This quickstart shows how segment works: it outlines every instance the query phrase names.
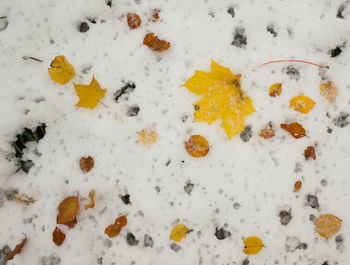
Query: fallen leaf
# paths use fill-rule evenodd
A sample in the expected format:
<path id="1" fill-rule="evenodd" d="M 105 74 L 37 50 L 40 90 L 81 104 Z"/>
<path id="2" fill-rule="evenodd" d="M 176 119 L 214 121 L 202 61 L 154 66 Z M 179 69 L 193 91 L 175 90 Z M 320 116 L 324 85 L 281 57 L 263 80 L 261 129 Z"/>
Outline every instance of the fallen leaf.
<path id="1" fill-rule="evenodd" d="M 280 83 L 276 83 L 272 85 L 271 85 L 269 89 L 269 96 L 271 97 L 275 97 L 280 95 L 282 91 L 282 84 Z"/>
<path id="2" fill-rule="evenodd" d="M 162 40 L 158 40 L 160 39 L 156 36 L 155 36 L 153 32 L 151 33 L 149 33 L 144 37 L 143 44 L 147 46 L 151 49 L 155 51 L 161 52 L 170 48 L 170 43 L 166 41 Z"/>
<path id="3" fill-rule="evenodd" d="M 130 29 L 135 29 L 139 27 L 140 27 L 141 23 L 141 20 L 139 16 L 135 13 L 128 13 L 127 16 L 127 22 Z"/>
<path id="4" fill-rule="evenodd" d="M 105 234 L 112 238 L 119 235 L 120 232 L 122 228 L 123 227 L 127 225 L 127 220 L 126 216 L 121 216 L 117 218 L 114 224 L 108 226 L 105 230 Z"/>
<path id="5" fill-rule="evenodd" d="M 301 113 L 306 114 L 314 107 L 315 103 L 312 99 L 306 96 L 296 96 L 290 100 L 290 107 L 297 111 Z"/>
<path id="6" fill-rule="evenodd" d="M 22 250 L 27 241 L 27 237 L 25 235 L 25 237 L 21 242 L 20 244 L 17 244 L 15 248 L 8 254 L 7 259 L 8 260 L 12 260 L 17 254 L 21 253 Z"/>
<path id="7" fill-rule="evenodd" d="M 288 124 L 280 124 L 280 127 L 285 130 L 289 132 L 294 138 L 298 139 L 303 137 L 306 136 L 306 132 L 304 128 L 299 123 L 295 122 Z"/>
<path id="8" fill-rule="evenodd" d="M 67 227 L 72 228 L 77 224 L 77 220 L 75 217 L 74 219 L 70 221 L 65 223 L 64 225 L 69 226 Z"/>
<path id="9" fill-rule="evenodd" d="M 13 195 L 12 198 L 13 199 L 18 201 L 27 205 L 34 203 L 35 201 L 34 199 L 25 195 L 21 195 L 19 196 Z"/>
<path id="10" fill-rule="evenodd" d="M 48 68 L 48 72 L 51 77 L 51 79 L 55 82 L 60 84 L 63 85 L 67 83 L 75 76 L 75 72 L 73 66 L 66 60 L 65 56 L 61 55 L 60 56 L 56 56 L 54 60 L 51 62 L 50 67 L 52 68 Z"/>
<path id="11" fill-rule="evenodd" d="M 340 229 L 342 221 L 343 220 L 331 214 L 324 214 L 320 216 L 315 220 L 315 231 L 323 237 L 327 239 L 328 239 L 338 232 Z"/>
<path id="12" fill-rule="evenodd" d="M 157 139 L 158 136 L 157 133 L 148 129 L 144 129 L 139 132 L 137 132 L 138 134 L 138 141 L 145 145 L 149 145 L 155 143 Z"/>
<path id="13" fill-rule="evenodd" d="M 58 246 L 62 245 L 62 244 L 64 241 L 66 237 L 66 235 L 57 227 L 56 227 L 52 234 L 53 242 Z"/>
<path id="14" fill-rule="evenodd" d="M 88 108 L 92 109 L 95 108 L 99 101 L 99 100 L 103 98 L 106 92 L 106 89 L 102 89 L 100 85 L 97 80 L 93 76 L 92 80 L 89 85 L 82 85 L 73 83 L 77 94 L 80 100 L 79 101 L 75 106 L 80 107 Z"/>
<path id="15" fill-rule="evenodd" d="M 265 139 L 269 139 L 273 137 L 274 135 L 275 137 L 275 131 L 273 127 L 272 122 L 269 122 L 267 125 L 262 128 L 259 134 L 259 136 Z"/>
<path id="16" fill-rule="evenodd" d="M 90 203 L 85 205 L 84 207 L 85 209 L 86 210 L 90 208 L 94 208 L 95 204 L 95 192 L 93 189 L 89 194 Z"/>
<path id="17" fill-rule="evenodd" d="M 256 254 L 261 251 L 261 250 L 264 246 L 264 245 L 261 239 L 257 237 L 249 237 L 244 240 L 245 247 L 246 248 L 242 251 L 248 255 L 252 255 Z"/>
<path id="18" fill-rule="evenodd" d="M 188 229 L 184 224 L 180 224 L 176 226 L 172 229 L 170 236 L 170 239 L 174 240 L 172 241 L 180 242 L 186 235 L 188 231 Z"/>
<path id="19" fill-rule="evenodd" d="M 323 96 L 327 101 L 331 103 L 335 103 L 336 100 L 338 96 L 339 92 L 338 88 L 336 86 L 333 82 L 329 81 L 320 84 L 320 92 L 321 96 Z"/>
<path id="20" fill-rule="evenodd" d="M 249 97 L 245 96 L 241 88 L 240 81 L 241 75 L 234 75 L 229 68 L 224 67 L 212 60 L 211 65 L 211 70 L 209 73 L 202 71 L 196 71 L 193 77 L 189 78 L 184 85 L 190 92 L 204 96 L 203 98 L 194 104 L 194 120 L 198 122 L 206 122 L 210 124 L 221 117 L 222 121 L 222 125 L 229 139 L 238 134 L 239 132 L 244 131 L 244 116 L 256 112 Z"/>
<path id="21" fill-rule="evenodd" d="M 94 166 L 94 159 L 90 156 L 86 157 L 84 157 L 80 158 L 80 167 L 84 174 L 85 173 L 86 173 L 90 171 Z"/>
<path id="22" fill-rule="evenodd" d="M 309 160 L 311 158 L 314 160 L 316 160 L 316 155 L 315 148 L 313 146 L 309 146 L 305 149 L 304 154 L 304 156 L 306 160 Z"/>
<path id="23" fill-rule="evenodd" d="M 65 199 L 59 204 L 58 209 L 59 213 L 57 217 L 57 224 L 61 224 L 72 225 L 73 222 L 75 226 L 75 224 L 76 220 L 75 220 L 77 213 L 79 209 L 79 201 L 77 196 L 70 196 Z"/>
<path id="24" fill-rule="evenodd" d="M 184 143 L 186 151 L 192 156 L 195 157 L 201 157 L 206 156 L 209 151 L 209 144 L 206 138 L 200 135 L 191 135 L 189 140 Z"/>
<path id="25" fill-rule="evenodd" d="M 152 13 L 150 21 L 155 22 L 157 22 L 158 21 L 160 17 L 159 18 L 159 14 L 161 10 L 157 8 L 156 8 L 152 10 Z"/>
<path id="26" fill-rule="evenodd" d="M 302 181 L 296 181 L 294 184 L 294 192 L 298 192 L 301 188 L 302 186 Z"/>

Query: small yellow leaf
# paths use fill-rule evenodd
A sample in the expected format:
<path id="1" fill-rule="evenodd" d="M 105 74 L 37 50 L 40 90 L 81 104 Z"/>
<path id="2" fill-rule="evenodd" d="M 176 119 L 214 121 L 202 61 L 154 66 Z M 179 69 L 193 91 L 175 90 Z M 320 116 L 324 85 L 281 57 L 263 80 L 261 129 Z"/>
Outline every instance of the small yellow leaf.
<path id="1" fill-rule="evenodd" d="M 261 250 L 264 246 L 264 245 L 261 239 L 257 237 L 249 237 L 244 240 L 245 247 L 246 248 L 242 251 L 248 255 L 252 255 L 256 254 L 261 251 Z"/>
<path id="2" fill-rule="evenodd" d="M 61 55 L 60 56 L 56 56 L 54 60 L 51 62 L 50 67 L 52 68 L 48 68 L 48 72 L 51 77 L 51 79 L 55 82 L 63 85 L 67 83 L 75 76 L 75 72 L 73 66 L 66 60 L 65 56 Z"/>
<path id="3" fill-rule="evenodd" d="M 144 129 L 139 132 L 137 132 L 138 134 L 138 141 L 145 145 L 149 145 L 155 143 L 157 139 L 158 135 L 156 132 L 146 129 Z"/>
<path id="4" fill-rule="evenodd" d="M 338 89 L 334 83 L 330 81 L 320 84 L 320 92 L 321 96 L 322 96 L 331 103 L 335 103 L 337 97 L 339 93 Z"/>
<path id="5" fill-rule="evenodd" d="M 282 91 L 282 84 L 280 83 L 276 83 L 272 85 L 271 85 L 269 89 L 269 93 L 270 97 L 275 97 L 280 95 Z"/>
<path id="6" fill-rule="evenodd" d="M 94 108 L 95 108 L 99 101 L 99 100 L 103 98 L 106 92 L 106 89 L 102 89 L 100 85 L 97 80 L 93 77 L 92 80 L 89 85 L 82 85 L 73 83 L 77 94 L 80 99 L 80 100 L 75 106 L 93 109 Z"/>
<path id="7" fill-rule="evenodd" d="M 315 220 L 315 231 L 323 237 L 327 239 L 328 239 L 338 232 L 340 229 L 342 221 L 343 220 L 331 214 L 324 214 L 320 216 Z"/>
<path id="8" fill-rule="evenodd" d="M 312 99 L 306 96 L 299 96 L 292 98 L 290 102 L 290 107 L 299 112 L 306 114 L 314 107 L 315 103 Z"/>
<path id="9" fill-rule="evenodd" d="M 170 237 L 173 241 L 179 242 L 185 237 L 187 232 L 188 232 L 188 228 L 183 224 L 178 224 L 180 225 L 175 226 L 171 232 Z"/>
<path id="10" fill-rule="evenodd" d="M 203 95 L 204 97 L 194 104 L 194 120 L 198 122 L 206 122 L 210 124 L 221 117 L 222 121 L 222 125 L 229 139 L 240 132 L 244 130 L 244 116 L 256 112 L 249 97 L 245 96 L 241 88 L 240 81 L 240 75 L 234 75 L 229 68 L 224 67 L 212 60 L 210 72 L 196 71 L 194 75 L 190 78 L 187 81 L 184 85 L 189 91 L 199 95 Z"/>

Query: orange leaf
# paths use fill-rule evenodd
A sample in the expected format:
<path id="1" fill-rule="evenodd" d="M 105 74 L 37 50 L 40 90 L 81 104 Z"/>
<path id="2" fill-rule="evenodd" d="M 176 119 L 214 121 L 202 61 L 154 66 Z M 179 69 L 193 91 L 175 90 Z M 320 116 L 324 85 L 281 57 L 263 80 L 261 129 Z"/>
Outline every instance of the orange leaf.
<path id="1" fill-rule="evenodd" d="M 313 146 L 309 146 L 305 149 L 304 154 L 304 156 L 306 160 L 309 160 L 311 158 L 314 160 L 316 160 L 316 155 L 315 148 Z"/>
<path id="2" fill-rule="evenodd" d="M 94 166 L 94 159 L 90 156 L 86 157 L 82 157 L 80 160 L 80 167 L 84 174 L 85 173 L 86 173 L 90 171 Z"/>
<path id="3" fill-rule="evenodd" d="M 296 181 L 294 184 L 294 192 L 298 192 L 301 188 L 302 184 L 302 181 Z"/>
<path id="4" fill-rule="evenodd" d="M 116 236 L 119 235 L 120 232 L 122 228 L 123 227 L 127 225 L 127 220 L 126 216 L 122 216 L 117 218 L 114 224 L 108 226 L 105 230 L 105 234 L 106 234 L 111 238 Z"/>
<path id="5" fill-rule="evenodd" d="M 8 254 L 7 259 L 8 260 L 12 260 L 14 257 L 16 255 L 20 253 L 21 253 L 22 249 L 26 243 L 27 241 L 26 235 L 25 237 L 20 244 L 17 244 L 15 248 Z"/>
<path id="6" fill-rule="evenodd" d="M 275 137 L 275 131 L 273 127 L 272 122 L 269 122 L 266 126 L 262 128 L 259 134 L 259 136 L 265 139 L 269 139 L 273 137 L 274 135 Z"/>
<path id="7" fill-rule="evenodd" d="M 135 13 L 128 13 L 127 16 L 127 22 L 130 29 L 135 29 L 139 27 L 140 27 L 141 23 L 141 20 L 139 16 Z"/>
<path id="8" fill-rule="evenodd" d="M 57 227 L 56 227 L 52 234 L 53 240 L 54 243 L 58 246 L 62 245 L 62 244 L 64 241 L 66 237 L 66 235 Z"/>
<path id="9" fill-rule="evenodd" d="M 343 220 L 331 214 L 324 214 L 320 216 L 315 220 L 315 231 L 323 237 L 327 239 L 328 239 L 338 232 L 340 229 L 342 221 Z"/>
<path id="10" fill-rule="evenodd" d="M 314 107 L 315 103 L 312 99 L 306 96 L 299 96 L 292 98 L 290 101 L 290 107 L 297 111 L 301 113 L 306 114 Z"/>
<path id="11" fill-rule="evenodd" d="M 144 37 L 143 44 L 147 46 L 151 49 L 155 51 L 161 52 L 170 48 L 170 43 L 166 41 L 162 40 L 159 40 L 157 36 L 155 36 L 153 32 L 151 33 L 149 33 Z"/>
<path id="12" fill-rule="evenodd" d="M 331 103 L 335 103 L 337 97 L 339 93 L 338 89 L 334 83 L 330 81 L 323 83 L 320 84 L 320 92 L 321 96 L 323 96 L 327 101 Z"/>
<path id="13" fill-rule="evenodd" d="M 160 17 L 159 18 L 159 13 L 161 10 L 157 8 L 156 8 L 152 10 L 152 15 L 150 21 L 154 22 L 158 21 Z"/>
<path id="14" fill-rule="evenodd" d="M 206 138 L 205 138 L 200 135 L 192 135 L 189 140 L 184 143 L 186 151 L 192 156 L 195 157 L 201 157 L 206 156 L 209 151 L 209 144 Z"/>
<path id="15" fill-rule="evenodd" d="M 88 208 L 93 208 L 95 205 L 95 192 L 93 189 L 89 194 L 90 202 L 91 203 L 87 204 L 84 206 L 85 210 L 90 209 Z"/>
<path id="16" fill-rule="evenodd" d="M 75 218 L 79 209 L 79 204 L 78 197 L 76 196 L 70 196 L 65 199 L 60 203 L 58 207 L 59 213 L 57 217 L 57 223 L 60 224 L 65 224 L 69 226 L 73 223 L 74 223 L 73 227 L 74 226 L 76 222 Z"/>
<path id="17" fill-rule="evenodd" d="M 299 123 L 293 122 L 294 123 L 286 124 L 280 124 L 280 127 L 285 130 L 289 132 L 294 138 L 298 139 L 303 137 L 306 136 L 306 132 L 304 128 Z"/>
<path id="18" fill-rule="evenodd" d="M 269 93 L 270 97 L 275 97 L 280 95 L 282 90 L 282 84 L 280 83 L 276 83 L 272 85 L 271 85 L 269 89 Z"/>

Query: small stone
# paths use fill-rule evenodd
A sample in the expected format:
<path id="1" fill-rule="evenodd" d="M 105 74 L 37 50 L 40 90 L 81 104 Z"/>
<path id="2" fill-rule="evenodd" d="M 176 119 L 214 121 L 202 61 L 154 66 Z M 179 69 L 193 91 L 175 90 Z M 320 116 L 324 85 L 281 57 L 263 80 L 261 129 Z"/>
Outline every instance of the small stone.
<path id="1" fill-rule="evenodd" d="M 330 53 L 331 53 L 331 57 L 336 57 L 342 53 L 342 49 L 341 48 L 337 46 L 336 48 L 332 49 Z"/>
<path id="2" fill-rule="evenodd" d="M 241 27 L 237 28 L 236 29 L 234 35 L 234 39 L 231 44 L 231 45 L 235 46 L 239 48 L 244 48 L 247 44 L 247 38 L 245 34 L 245 29 Z"/>
<path id="3" fill-rule="evenodd" d="M 317 196 L 308 194 L 306 197 L 307 203 L 311 208 L 318 209 L 319 207 L 318 199 Z"/>
<path id="4" fill-rule="evenodd" d="M 189 181 L 188 181 L 184 187 L 185 192 L 190 195 L 194 187 L 194 184 Z"/>
<path id="5" fill-rule="evenodd" d="M 82 33 L 84 33 L 88 31 L 89 30 L 89 26 L 87 22 L 81 22 L 79 26 L 79 31 Z"/>
<path id="6" fill-rule="evenodd" d="M 233 204 L 233 208 L 237 210 L 242 206 L 237 202 L 236 202 Z"/>
<path id="7" fill-rule="evenodd" d="M 112 5 L 112 0 L 108 0 L 106 1 L 107 7 L 108 5 L 111 9 Z"/>
<path id="8" fill-rule="evenodd" d="M 227 9 L 227 13 L 231 15 L 233 19 L 235 17 L 235 13 L 234 8 L 235 7 L 231 6 Z"/>
<path id="9" fill-rule="evenodd" d="M 9 24 L 8 20 L 6 16 L 2 16 L 4 17 L 0 17 L 0 32 L 4 31 L 8 26 Z"/>
<path id="10" fill-rule="evenodd" d="M 327 133 L 330 133 L 328 134 L 332 133 L 333 130 L 329 127 L 327 129 Z"/>
<path id="11" fill-rule="evenodd" d="M 127 233 L 127 238 L 126 236 L 127 243 L 131 246 L 136 246 L 139 242 L 132 233 L 128 232 L 130 233 Z"/>
<path id="12" fill-rule="evenodd" d="M 298 249 L 307 249 L 308 245 L 305 243 L 301 243 L 295 248 Z"/>
<path id="13" fill-rule="evenodd" d="M 130 107 L 129 107 L 126 114 L 127 116 L 132 117 L 137 116 L 140 110 L 139 106 L 135 105 Z"/>
<path id="14" fill-rule="evenodd" d="M 273 25 L 268 25 L 266 28 L 267 31 L 271 33 L 273 37 L 277 37 L 277 32 L 275 30 Z"/>
<path id="15" fill-rule="evenodd" d="M 146 234 L 144 236 L 144 247 L 150 247 L 152 248 L 154 244 L 154 241 L 150 235 Z"/>
<path id="16" fill-rule="evenodd" d="M 217 239 L 221 240 L 226 239 L 226 238 L 231 236 L 231 233 L 225 229 L 223 228 L 216 228 L 215 235 L 217 238 Z"/>
<path id="17" fill-rule="evenodd" d="M 338 127 L 343 128 L 350 124 L 350 121 L 348 120 L 349 114 L 350 113 L 340 112 L 341 113 L 337 116 L 339 117 L 334 118 L 332 122 L 333 122 L 334 125 Z"/>
<path id="18" fill-rule="evenodd" d="M 128 194 L 124 194 L 126 195 L 119 195 L 119 196 L 121 199 L 125 204 L 130 204 L 131 203 L 130 199 L 130 195 Z"/>
<path id="19" fill-rule="evenodd" d="M 316 216 L 312 214 L 309 215 L 309 219 L 312 223 L 313 222 L 316 220 Z"/>
<path id="20" fill-rule="evenodd" d="M 291 220 L 292 219 L 292 215 L 289 209 L 289 211 L 281 210 L 283 211 L 280 211 L 279 215 L 280 219 L 280 223 L 285 226 L 287 226 Z"/>
<path id="21" fill-rule="evenodd" d="M 174 252 L 178 252 L 181 248 L 178 244 L 174 243 L 173 242 L 170 246 L 170 247 Z"/>
<path id="22" fill-rule="evenodd" d="M 243 142 L 247 142 L 251 139 L 252 135 L 252 126 L 250 125 L 248 125 L 244 127 L 244 131 L 240 133 L 240 137 Z"/>

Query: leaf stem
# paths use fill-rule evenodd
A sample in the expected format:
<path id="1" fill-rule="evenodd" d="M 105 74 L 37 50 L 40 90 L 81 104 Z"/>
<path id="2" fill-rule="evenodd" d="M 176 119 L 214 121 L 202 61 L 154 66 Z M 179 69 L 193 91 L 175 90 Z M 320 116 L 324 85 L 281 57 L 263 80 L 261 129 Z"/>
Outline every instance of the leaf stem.
<path id="1" fill-rule="evenodd" d="M 324 68 L 328 69 L 331 67 L 324 65 L 320 65 L 312 62 L 301 60 L 273 60 L 275 61 L 270 61 L 257 66 L 258 67 L 256 67 L 251 71 L 256 71 L 257 69 L 266 65 L 274 63 L 287 62 L 292 62 L 303 63 L 312 65 L 316 66 L 320 68 Z"/>
<path id="2" fill-rule="evenodd" d="M 27 60 L 29 59 L 40 62 L 44 62 L 43 61 L 37 58 L 30 56 L 23 56 L 22 59 Z"/>
<path id="3" fill-rule="evenodd" d="M 99 100 L 97 101 L 105 107 L 109 109 L 109 107 Z"/>

